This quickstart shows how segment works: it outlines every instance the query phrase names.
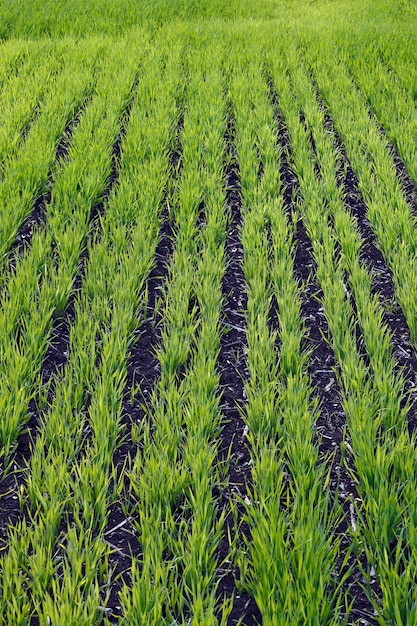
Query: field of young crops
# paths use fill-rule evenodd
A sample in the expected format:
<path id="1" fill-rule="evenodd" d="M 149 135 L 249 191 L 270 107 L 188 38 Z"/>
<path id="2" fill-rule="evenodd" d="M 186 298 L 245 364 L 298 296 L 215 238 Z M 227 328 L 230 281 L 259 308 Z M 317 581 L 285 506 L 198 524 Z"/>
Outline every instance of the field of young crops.
<path id="1" fill-rule="evenodd" d="M 324 0 L 306 4 L 265 0 L 255 8 L 252 3 L 148 2 L 90 0 L 55 3 L 6 0 L 0 8 L 0 550 L 0 625 L 253 626 L 417 625 L 417 19 L 413 4 L 371 0 L 366 10 L 361 3 Z"/>

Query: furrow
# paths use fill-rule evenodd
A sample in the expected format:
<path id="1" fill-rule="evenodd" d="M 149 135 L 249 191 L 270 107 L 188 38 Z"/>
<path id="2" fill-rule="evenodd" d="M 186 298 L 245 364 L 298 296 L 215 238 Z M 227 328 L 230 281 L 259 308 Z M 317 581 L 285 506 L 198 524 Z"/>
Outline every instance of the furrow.
<path id="1" fill-rule="evenodd" d="M 322 303 L 323 293 L 317 280 L 317 268 L 311 242 L 308 236 L 303 219 L 299 213 L 302 201 L 298 179 L 293 170 L 293 158 L 290 138 L 280 110 L 276 92 L 270 86 L 270 97 L 277 124 L 280 159 L 280 175 L 282 187 L 283 207 L 288 220 L 294 223 L 293 237 L 294 247 L 294 277 L 300 287 L 301 305 L 301 315 L 306 332 L 302 342 L 303 349 L 308 355 L 307 371 L 310 378 L 313 390 L 312 396 L 318 399 L 320 411 L 315 424 L 316 434 L 314 440 L 319 449 L 319 459 L 330 459 L 328 474 L 331 498 L 339 501 L 345 514 L 335 529 L 335 533 L 340 537 L 340 551 L 338 565 L 344 573 L 350 570 L 345 583 L 351 597 L 356 599 L 349 613 L 350 623 L 369 613 L 370 606 L 361 586 L 361 572 L 355 565 L 354 559 L 349 555 L 350 542 L 347 536 L 351 504 L 357 495 L 355 482 L 344 462 L 343 448 L 346 435 L 346 421 L 341 399 L 341 391 L 337 374 L 338 367 L 331 344 L 329 330 Z"/>
<path id="2" fill-rule="evenodd" d="M 222 567 L 223 573 L 219 586 L 219 592 L 234 600 L 228 624 L 237 624 L 241 618 L 246 626 L 256 623 L 253 614 L 260 618 L 255 602 L 248 592 L 242 588 L 236 588 L 237 568 L 230 556 L 231 551 L 239 550 L 242 546 L 243 515 L 244 511 L 241 501 L 247 494 L 247 487 L 250 477 L 250 456 L 246 441 L 245 424 L 241 412 L 246 403 L 245 385 L 249 375 L 246 363 L 247 340 L 244 312 L 247 306 L 246 284 L 243 272 L 243 247 L 241 239 L 242 217 L 242 206 L 239 165 L 235 147 L 235 121 L 230 111 L 225 139 L 228 149 L 227 165 L 225 173 L 225 192 L 228 215 L 228 225 L 225 244 L 226 268 L 222 284 L 223 305 L 222 314 L 222 321 L 224 332 L 221 337 L 218 363 L 217 367 L 220 378 L 221 402 L 220 408 L 224 417 L 224 423 L 221 434 L 219 448 L 219 463 L 226 463 L 228 484 L 222 489 L 221 505 L 227 516 L 225 522 L 225 531 L 219 547 L 219 557 L 223 563 Z"/>

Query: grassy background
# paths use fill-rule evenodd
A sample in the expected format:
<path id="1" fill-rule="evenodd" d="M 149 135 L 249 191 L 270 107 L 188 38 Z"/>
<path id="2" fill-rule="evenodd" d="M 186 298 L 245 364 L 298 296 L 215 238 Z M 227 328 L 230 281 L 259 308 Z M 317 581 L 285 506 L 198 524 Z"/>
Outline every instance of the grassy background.
<path id="1" fill-rule="evenodd" d="M 72 36 L 81 37 L 93 34 L 118 35 L 136 26 L 146 25 L 156 28 L 174 21 L 196 22 L 200 24 L 209 21 L 242 22 L 250 23 L 267 21 L 271 24 L 304 27 L 311 31 L 323 34 L 331 30 L 342 28 L 347 31 L 360 29 L 387 28 L 392 31 L 393 27 L 415 29 L 416 0 L 309 0 L 302 2 L 294 0 L 227 0 L 140 0 L 3 0 L 0 4 L 0 39 Z"/>

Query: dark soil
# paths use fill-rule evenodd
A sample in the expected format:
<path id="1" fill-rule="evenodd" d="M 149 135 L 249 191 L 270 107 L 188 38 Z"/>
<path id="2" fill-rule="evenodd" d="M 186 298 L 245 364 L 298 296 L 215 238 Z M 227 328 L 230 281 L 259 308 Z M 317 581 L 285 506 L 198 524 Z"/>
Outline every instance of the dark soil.
<path id="1" fill-rule="evenodd" d="M 243 247 L 241 239 L 242 216 L 239 172 L 236 155 L 232 153 L 232 160 L 226 172 L 226 200 L 230 218 L 226 241 L 226 270 L 223 281 L 222 290 L 224 301 L 222 319 L 225 331 L 221 339 L 221 346 L 218 364 L 220 376 L 221 400 L 221 411 L 225 418 L 219 449 L 219 459 L 222 464 L 228 459 L 227 468 L 228 485 L 223 491 L 220 498 L 220 507 L 228 512 L 225 530 L 230 532 L 232 538 L 240 547 L 243 541 L 242 532 L 248 537 L 249 531 L 247 525 L 242 523 L 243 509 L 241 501 L 247 494 L 246 488 L 251 478 L 250 453 L 246 442 L 245 427 L 240 411 L 246 404 L 245 383 L 249 377 L 246 362 L 246 354 L 247 348 L 244 313 L 247 305 L 247 292 L 243 269 Z M 221 597 L 233 598 L 233 608 L 228 621 L 230 625 L 238 624 L 241 619 L 246 626 L 251 626 L 261 622 L 261 616 L 254 600 L 245 590 L 236 587 L 236 582 L 239 578 L 239 571 L 233 563 L 226 561 L 230 552 L 226 532 L 216 555 L 221 565 L 219 591 Z M 234 141 L 233 120 L 230 120 L 226 138 L 233 151 Z M 234 502 L 238 513 L 238 520 L 232 520 L 230 502 Z"/>

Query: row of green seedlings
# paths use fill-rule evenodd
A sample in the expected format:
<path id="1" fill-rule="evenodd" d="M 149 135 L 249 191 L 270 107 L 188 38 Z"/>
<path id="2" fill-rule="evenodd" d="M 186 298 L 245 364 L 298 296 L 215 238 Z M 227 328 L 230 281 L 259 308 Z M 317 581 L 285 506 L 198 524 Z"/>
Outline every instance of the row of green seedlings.
<path id="1" fill-rule="evenodd" d="M 333 504 L 327 487 L 329 481 L 327 461 L 320 458 L 315 426 L 319 409 L 307 371 L 309 353 L 303 346 L 306 332 L 301 313 L 302 289 L 294 275 L 294 224 L 284 207 L 279 173 L 280 157 L 277 148 L 277 128 L 268 98 L 268 88 L 262 77 L 260 64 L 250 61 L 251 51 L 243 50 L 233 60 L 235 69 L 231 87 L 231 102 L 236 120 L 236 143 L 242 191 L 243 215 L 242 241 L 244 248 L 244 269 L 248 293 L 246 317 L 248 349 L 247 359 L 250 377 L 246 385 L 247 406 L 245 410 L 252 464 L 251 484 L 245 506 L 245 519 L 250 531 L 239 559 L 242 582 L 256 600 L 264 625 L 289 624 L 340 624 L 342 598 L 337 577 L 340 542 L 334 532 L 340 516 L 337 504 Z M 276 300 L 278 311 L 278 330 L 270 327 L 271 298 Z"/>
<path id="2" fill-rule="evenodd" d="M 28 509 L 27 517 L 10 528 L 7 550 L 1 564 L 1 616 L 4 624 L 28 624 L 35 615 L 41 624 L 92 624 L 107 623 L 107 614 L 113 612 L 106 605 L 112 577 L 108 564 L 109 547 L 104 536 L 110 506 L 120 493 L 120 481 L 113 464 L 114 451 L 121 441 L 121 406 L 126 377 L 128 347 L 142 320 L 146 301 L 145 281 L 153 264 L 158 237 L 160 213 L 169 171 L 168 147 L 175 129 L 178 59 L 174 54 L 163 71 L 162 53 L 158 53 L 146 59 L 122 147 L 119 184 L 111 195 L 102 222 L 102 232 L 94 238 L 89 247 L 89 261 L 81 290 L 75 302 L 75 321 L 70 330 L 68 361 L 63 372 L 55 378 L 55 396 L 43 416 L 22 489 L 22 502 Z"/>
<path id="3" fill-rule="evenodd" d="M 361 240 L 354 219 L 343 207 L 343 193 L 337 186 L 338 155 L 334 147 L 334 138 L 324 128 L 324 118 L 307 74 L 300 67 L 300 58 L 294 48 L 287 46 L 285 63 L 273 60 L 274 82 L 292 139 L 294 160 L 304 201 L 304 211 L 317 265 L 317 273 L 323 293 L 323 305 L 339 370 L 342 398 L 351 444 L 351 460 L 355 466 L 353 472 L 361 501 L 356 510 L 357 522 L 351 521 L 353 546 L 366 555 L 367 571 L 363 571 L 367 591 L 380 623 L 411 623 L 415 615 L 415 606 L 410 594 L 414 584 L 415 557 L 412 553 L 412 529 L 409 524 L 411 508 L 409 480 L 414 444 L 408 433 L 406 416 L 408 408 L 402 406 L 404 398 L 404 379 L 397 370 L 390 333 L 383 320 L 383 309 L 376 294 L 372 295 L 372 276 L 360 260 Z M 355 324 L 359 324 L 366 350 L 366 359 L 358 351 L 355 335 Z M 382 595 L 382 607 L 379 596 L 372 593 L 370 583 L 373 576 L 378 580 Z M 355 311 L 347 295 L 346 277 L 355 303 Z M 291 84 L 285 74 L 289 66 L 295 98 L 291 97 Z M 315 152 L 309 145 L 311 135 L 314 141 Z M 301 112 L 305 120 L 304 125 L 299 122 Z M 342 252 L 338 258 L 337 244 Z"/>
<path id="4" fill-rule="evenodd" d="M 417 108 L 411 85 L 402 86 L 383 61 L 379 58 L 378 51 L 369 45 L 358 57 L 347 55 L 344 61 L 348 67 L 355 81 L 365 96 L 371 108 L 379 122 L 386 132 L 389 139 L 395 146 L 413 181 L 417 184 L 417 167 L 416 163 L 417 143 L 416 137 L 417 133 Z M 369 63 L 372 67 L 372 72 L 369 72 Z"/>
<path id="5" fill-rule="evenodd" d="M 40 47 L 34 55 L 29 58 L 18 74 L 10 72 L 7 80 L 0 92 L 0 172 L 4 166 L 4 161 L 13 159 L 22 140 L 22 136 L 26 132 L 36 116 L 40 111 L 40 107 L 48 91 L 59 73 L 69 60 L 65 58 L 65 50 L 70 50 L 69 46 L 48 44 Z"/>
<path id="6" fill-rule="evenodd" d="M 211 49 L 210 59 L 198 49 L 187 61 L 188 86 L 186 90 L 184 124 L 181 140 L 181 173 L 175 193 L 172 214 L 174 222 L 175 244 L 169 267 L 169 274 L 163 298 L 163 325 L 157 355 L 161 373 L 153 392 L 147 421 L 142 425 L 140 445 L 129 474 L 131 499 L 136 503 L 128 509 L 142 552 L 133 559 L 130 581 L 125 583 L 120 595 L 124 624 L 192 624 L 196 626 L 226 624 L 231 605 L 229 601 L 217 597 L 218 578 L 216 550 L 221 540 L 225 514 L 218 512 L 214 490 L 220 487 L 221 473 L 216 465 L 222 418 L 219 406 L 219 376 L 216 366 L 220 349 L 222 293 L 221 286 L 225 268 L 225 243 L 226 221 L 223 166 L 225 155 L 225 105 L 223 97 L 223 81 L 217 49 Z"/>
<path id="7" fill-rule="evenodd" d="M 43 384 L 39 375 L 43 359 L 51 339 L 51 331 L 54 320 L 66 307 L 90 225 L 90 216 L 95 205 L 99 203 L 108 183 L 113 161 L 113 146 L 116 141 L 121 119 L 127 107 L 137 71 L 137 60 L 132 54 L 121 72 L 116 70 L 129 46 L 124 42 L 106 60 L 107 66 L 100 74 L 95 96 L 81 118 L 73 136 L 67 159 L 59 166 L 53 183 L 51 200 L 46 207 L 46 225 L 34 233 L 30 246 L 24 252 L 22 257 L 15 256 L 15 268 L 8 273 L 1 297 L 0 321 L 1 381 L 0 409 L 3 417 L 0 428 L 1 455 L 5 470 L 8 466 L 18 437 L 29 419 L 28 406 L 30 400 Z"/>
<path id="8" fill-rule="evenodd" d="M 92 52 L 89 46 L 85 45 L 69 50 L 63 71 L 53 81 L 46 93 L 36 120 L 31 127 L 15 154 L 11 153 L 2 164 L 0 186 L 0 217 L 2 225 L 0 236 L 0 255 L 1 285 L 4 281 L 4 270 L 9 251 L 25 219 L 29 217 L 36 199 L 48 190 L 48 182 L 52 173 L 57 174 L 56 152 L 68 124 L 74 117 L 94 90 L 95 82 L 101 74 L 100 67 L 104 67 L 104 61 L 100 59 L 105 50 L 104 45 L 97 45 Z"/>
<path id="9" fill-rule="evenodd" d="M 10 41 L 0 45 L 0 94 L 4 85 L 7 85 L 8 81 L 21 72 L 25 65 L 31 59 L 33 50 L 40 51 L 42 44 L 35 43 L 22 41 Z"/>

